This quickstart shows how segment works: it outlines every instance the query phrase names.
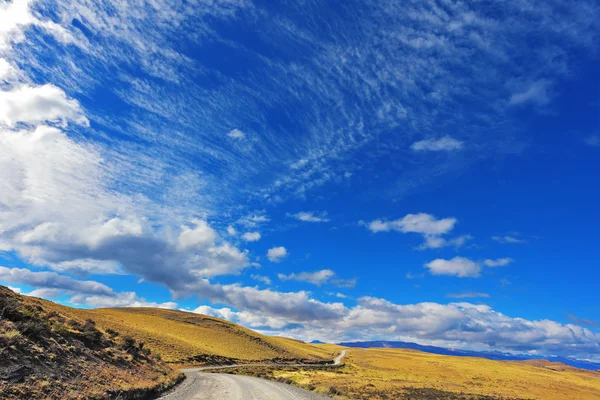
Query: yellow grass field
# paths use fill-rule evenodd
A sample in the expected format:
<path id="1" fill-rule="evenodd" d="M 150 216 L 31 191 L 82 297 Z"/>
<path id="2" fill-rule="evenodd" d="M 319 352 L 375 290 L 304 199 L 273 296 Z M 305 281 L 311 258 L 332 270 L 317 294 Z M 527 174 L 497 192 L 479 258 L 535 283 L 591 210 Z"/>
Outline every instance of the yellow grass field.
<path id="1" fill-rule="evenodd" d="M 465 398 L 485 398 L 477 395 L 492 396 L 496 398 L 554 400 L 600 400 L 600 373 L 572 368 L 561 364 L 544 362 L 496 361 L 471 357 L 460 357 L 430 354 L 412 350 L 398 349 L 349 349 L 345 360 L 346 366 L 338 370 L 272 371 L 275 377 L 291 379 L 298 385 L 332 393 L 338 393 L 338 398 L 361 399 L 461 399 L 465 397 L 451 395 L 444 397 L 442 393 L 430 393 L 430 398 L 425 390 L 411 397 L 404 388 L 430 388 L 445 392 L 471 394 L 476 396 Z"/>
<path id="2" fill-rule="evenodd" d="M 50 303 L 55 308 L 65 314 L 69 314 L 82 319 L 92 318 L 102 330 L 113 329 L 124 335 L 130 335 L 143 342 L 153 352 L 161 355 L 162 359 L 167 362 L 182 364 L 194 364 L 228 362 L 227 358 L 243 361 L 255 361 L 279 358 L 294 360 L 300 359 L 309 360 L 330 360 L 337 354 L 336 349 L 312 345 L 292 339 L 266 336 L 227 321 L 203 315 L 179 311 L 145 308 L 100 309 L 90 310 L 69 308 Z"/>

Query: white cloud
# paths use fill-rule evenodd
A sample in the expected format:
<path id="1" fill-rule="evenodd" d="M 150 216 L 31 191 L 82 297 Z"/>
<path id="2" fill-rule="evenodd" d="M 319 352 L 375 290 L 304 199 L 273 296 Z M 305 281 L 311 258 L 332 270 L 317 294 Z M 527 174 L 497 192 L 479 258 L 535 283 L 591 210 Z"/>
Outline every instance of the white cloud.
<path id="1" fill-rule="evenodd" d="M 24 284 L 38 288 L 53 289 L 60 289 L 65 291 L 96 295 L 112 296 L 116 293 L 109 287 L 103 284 L 93 281 L 81 281 L 66 276 L 60 275 L 55 272 L 34 272 L 30 270 L 22 268 L 12 268 L 0 267 L 0 280 L 10 283 L 17 284 Z"/>
<path id="2" fill-rule="evenodd" d="M 455 298 L 459 299 L 466 298 L 489 298 L 490 296 L 489 294 L 481 292 L 462 292 L 464 293 L 451 294 L 447 294 L 446 297 L 451 298 Z"/>
<path id="3" fill-rule="evenodd" d="M 176 309 L 180 306 L 175 302 L 168 302 L 160 303 L 149 301 L 143 298 L 138 297 L 137 293 L 131 292 L 122 292 L 117 294 L 114 296 L 88 296 L 81 294 L 72 297 L 69 301 L 73 304 L 80 305 L 84 305 L 97 308 L 133 307 L 148 307 L 168 309 Z"/>
<path id="4" fill-rule="evenodd" d="M 89 125 L 88 119 L 84 116 L 79 103 L 75 100 L 68 98 L 64 91 L 57 87 L 47 83 L 46 85 L 34 87 L 30 86 L 22 86 L 16 89 L 9 91 L 0 91 L 0 123 L 4 123 L 10 127 L 14 127 L 18 122 L 22 122 L 32 124 L 48 121 L 60 122 L 64 125 L 68 121 L 72 121 L 85 126 Z"/>
<path id="5" fill-rule="evenodd" d="M 484 265 L 488 267 L 501 267 L 506 266 L 515 261 L 511 258 L 499 258 L 499 259 L 492 260 L 494 259 L 488 259 L 484 260 Z"/>
<path id="6" fill-rule="evenodd" d="M 78 275 L 93 274 L 121 274 L 121 267 L 118 262 L 111 260 L 78 259 L 76 260 L 66 261 L 49 264 L 54 271 L 73 273 Z"/>
<path id="7" fill-rule="evenodd" d="M 235 236 L 237 232 L 236 231 L 234 227 L 230 225 L 227 227 L 227 231 L 228 235 L 233 236 Z"/>
<path id="8" fill-rule="evenodd" d="M 424 265 L 429 270 L 432 275 L 447 275 L 460 277 L 462 278 L 467 277 L 476 278 L 480 276 L 481 266 L 477 263 L 467 258 L 461 257 L 455 257 L 449 260 L 441 259 L 434 260 Z"/>
<path id="9" fill-rule="evenodd" d="M 334 271 L 327 269 L 312 272 L 308 272 L 292 273 L 288 275 L 282 274 L 278 274 L 278 278 L 281 280 L 293 280 L 297 281 L 306 282 L 319 286 L 329 282 L 335 275 Z"/>
<path id="10" fill-rule="evenodd" d="M 246 311 L 238 312 L 228 308 L 217 309 L 207 305 L 203 305 L 196 308 L 193 312 L 196 313 L 223 319 L 255 329 L 265 328 L 266 327 L 270 329 L 279 329 L 284 328 L 290 324 L 283 318 L 269 317 Z"/>
<path id="11" fill-rule="evenodd" d="M 37 288 L 26 294 L 30 296 L 44 298 L 56 298 L 62 295 L 71 295 L 70 301 L 72 304 L 85 305 L 93 307 L 153 307 L 174 309 L 179 306 L 173 302 L 158 303 L 146 301 L 133 292 L 116 292 L 109 287 L 99 282 L 78 280 L 55 272 L 37 272 L 22 268 L 8 268 L 0 266 L 0 281 L 27 285 Z"/>
<path id="12" fill-rule="evenodd" d="M 425 242 L 418 247 L 419 250 L 431 249 L 435 249 L 449 246 L 453 246 L 457 248 L 461 247 L 469 240 L 473 239 L 473 236 L 467 234 L 456 237 L 452 239 L 446 239 L 442 237 L 438 236 L 425 236 Z"/>
<path id="13" fill-rule="evenodd" d="M 245 139 L 246 136 L 245 133 L 238 129 L 233 129 L 226 135 L 229 136 L 231 138 L 239 140 L 241 140 Z"/>
<path id="14" fill-rule="evenodd" d="M 550 82 L 543 79 L 541 79 L 525 84 L 525 87 L 520 86 L 516 88 L 516 92 L 511 95 L 509 102 L 510 105 L 520 105 L 530 103 L 539 106 L 544 106 L 550 103 Z"/>
<path id="15" fill-rule="evenodd" d="M 448 136 L 446 136 L 439 139 L 428 139 L 415 142 L 411 145 L 411 149 L 415 151 L 454 151 L 459 150 L 463 148 L 463 142 Z"/>
<path id="16" fill-rule="evenodd" d="M 287 214 L 288 217 L 291 217 L 303 222 L 328 222 L 331 220 L 327 216 L 327 212 L 308 212 L 302 211 L 304 212 L 300 212 L 293 214 Z"/>
<path id="17" fill-rule="evenodd" d="M 267 285 L 271 285 L 272 282 L 270 278 L 266 276 L 252 274 L 251 277 L 253 279 L 263 283 Z"/>
<path id="18" fill-rule="evenodd" d="M 374 233 L 381 232 L 388 232 L 393 230 L 405 233 L 411 232 L 426 235 L 439 235 L 448 233 L 453 229 L 457 221 L 455 218 L 450 218 L 438 219 L 434 216 L 424 213 L 420 213 L 418 214 L 408 214 L 402 218 L 390 221 L 375 220 L 368 224 L 368 228 Z"/>
<path id="19" fill-rule="evenodd" d="M 244 226 L 248 228 L 259 226 L 270 221 L 270 217 L 269 219 L 263 210 L 259 212 L 251 213 L 239 219 L 238 222 Z"/>
<path id="20" fill-rule="evenodd" d="M 242 239 L 248 242 L 253 242 L 257 241 L 261 239 L 261 234 L 258 232 L 247 232 L 242 235 Z"/>
<path id="21" fill-rule="evenodd" d="M 217 232 L 209 226 L 207 222 L 203 220 L 194 220 L 195 227 L 191 228 L 184 226 L 181 227 L 181 233 L 178 242 L 179 248 L 186 250 L 191 249 L 204 249 L 214 245 L 218 237 Z M 134 227 L 134 232 L 130 233 L 137 235 L 141 234 L 141 228 Z"/>
<path id="22" fill-rule="evenodd" d="M 441 236 L 452 231 L 457 222 L 456 218 L 450 218 L 438 219 L 432 215 L 424 213 L 410 214 L 396 220 L 389 221 L 378 219 L 368 223 L 361 222 L 361 224 L 366 226 L 372 233 L 395 231 L 405 233 L 420 233 L 426 241 L 417 248 L 421 250 L 428 249 L 434 249 L 449 246 L 459 247 L 465 244 L 468 240 L 472 239 L 472 235 L 464 235 L 451 239 L 446 239 Z"/>
<path id="23" fill-rule="evenodd" d="M 506 235 L 504 236 L 493 236 L 492 239 L 493 240 L 500 243 L 507 244 L 522 244 L 527 243 L 527 240 L 518 237 Z"/>
<path id="24" fill-rule="evenodd" d="M 0 50 L 4 50 L 11 47 L 11 43 L 24 41 L 24 30 L 30 25 L 35 25 L 46 31 L 48 34 L 53 35 L 56 40 L 65 43 L 73 42 L 74 40 L 70 33 L 61 26 L 51 21 L 42 21 L 33 16 L 30 9 L 30 5 L 34 0 L 21 0 L 17 1 L 7 2 L 0 3 L 0 21 L 3 21 L 0 25 Z"/>
<path id="25" fill-rule="evenodd" d="M 268 259 L 272 262 L 278 263 L 279 262 L 288 255 L 288 253 L 285 247 L 281 246 L 277 247 L 274 247 L 268 250 L 267 255 Z"/>
<path id="26" fill-rule="evenodd" d="M 296 295 L 252 290 L 252 301 L 246 297 L 245 302 L 261 305 L 261 311 L 256 306 L 239 312 L 226 307 L 219 309 L 203 305 L 194 311 L 222 318 L 254 328 L 265 328 L 272 334 L 284 334 L 306 340 L 317 334 L 328 341 L 335 342 L 350 340 L 403 340 L 448 347 L 521 352 L 535 351 L 541 354 L 565 355 L 589 358 L 600 346 L 600 337 L 586 328 L 571 324 L 562 324 L 547 320 L 530 320 L 509 317 L 485 305 L 476 305 L 464 302 L 441 304 L 430 302 L 400 305 L 379 298 L 361 297 L 355 307 L 347 308 L 338 303 L 319 303 L 321 311 L 310 318 L 302 313 L 286 318 L 286 310 L 278 307 L 284 296 L 289 295 L 296 306 L 305 309 L 307 298 Z M 486 298 L 486 293 L 472 292 L 457 297 L 476 296 Z"/>
<path id="27" fill-rule="evenodd" d="M 22 293 L 21 289 L 17 287 L 7 286 L 9 289 L 16 293 L 20 294 Z"/>
<path id="28" fill-rule="evenodd" d="M 0 58 L 0 82 L 4 81 L 8 81 L 13 78 L 16 74 L 16 70 L 12 67 L 8 61 L 3 58 Z"/>

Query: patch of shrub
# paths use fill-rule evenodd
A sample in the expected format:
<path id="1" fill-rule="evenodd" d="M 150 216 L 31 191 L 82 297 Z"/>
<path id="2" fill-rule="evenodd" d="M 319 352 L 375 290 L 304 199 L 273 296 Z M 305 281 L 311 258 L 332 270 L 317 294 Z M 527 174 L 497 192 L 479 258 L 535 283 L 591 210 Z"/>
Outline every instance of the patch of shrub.
<path id="1" fill-rule="evenodd" d="M 137 349 L 136 346 L 136 339 L 128 335 L 123 337 L 123 340 L 120 347 L 129 353 L 135 353 Z"/>
<path id="2" fill-rule="evenodd" d="M 118 336 L 119 336 L 119 332 L 116 331 L 110 328 L 109 327 L 106 331 L 106 332 L 109 336 L 112 339 Z"/>
<path id="3" fill-rule="evenodd" d="M 36 339 L 39 339 L 48 336 L 49 330 L 47 326 L 40 320 L 34 319 L 18 322 L 17 328 L 21 333 L 24 336 Z"/>

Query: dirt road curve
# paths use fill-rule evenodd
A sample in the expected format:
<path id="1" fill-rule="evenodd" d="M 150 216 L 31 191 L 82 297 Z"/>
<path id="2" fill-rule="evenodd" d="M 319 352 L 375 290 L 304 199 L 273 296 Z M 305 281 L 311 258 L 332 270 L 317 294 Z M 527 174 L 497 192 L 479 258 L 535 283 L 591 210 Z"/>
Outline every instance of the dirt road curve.
<path id="1" fill-rule="evenodd" d="M 215 369 L 208 367 L 183 370 L 187 378 L 171 392 L 159 398 L 159 400 L 263 400 L 322 400 L 329 399 L 329 397 L 285 384 L 247 376 L 213 373 L 200 373 L 204 369 Z M 346 354 L 345 349 L 334 359 L 334 365 L 339 365 Z M 230 366 L 221 369 L 236 367 Z"/>
<path id="2" fill-rule="evenodd" d="M 199 373 L 195 372 L 188 375 L 186 380 L 179 386 L 177 390 L 160 398 L 164 400 L 246 400 L 293 400 L 324 400 L 330 398 L 312 392 L 285 384 L 246 376 L 215 373 Z"/>

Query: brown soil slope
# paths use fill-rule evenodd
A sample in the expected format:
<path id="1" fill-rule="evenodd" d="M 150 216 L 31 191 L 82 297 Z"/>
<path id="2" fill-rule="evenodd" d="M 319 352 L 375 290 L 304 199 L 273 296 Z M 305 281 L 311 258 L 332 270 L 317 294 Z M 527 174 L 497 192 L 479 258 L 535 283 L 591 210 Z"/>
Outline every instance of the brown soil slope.
<path id="1" fill-rule="evenodd" d="M 18 295 L 0 285 L 0 394 L 2 399 L 127 399 L 141 398 L 171 386 L 180 379 L 180 375 L 153 355 L 140 341 L 113 330 L 101 331 L 92 319 L 75 315 L 66 307 L 57 307 L 54 303 Z"/>

